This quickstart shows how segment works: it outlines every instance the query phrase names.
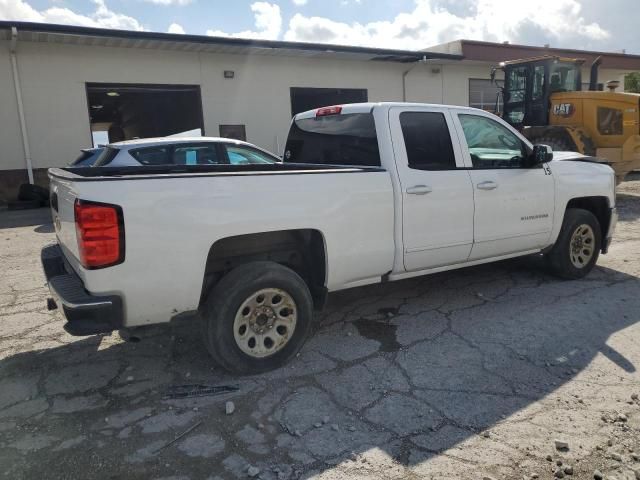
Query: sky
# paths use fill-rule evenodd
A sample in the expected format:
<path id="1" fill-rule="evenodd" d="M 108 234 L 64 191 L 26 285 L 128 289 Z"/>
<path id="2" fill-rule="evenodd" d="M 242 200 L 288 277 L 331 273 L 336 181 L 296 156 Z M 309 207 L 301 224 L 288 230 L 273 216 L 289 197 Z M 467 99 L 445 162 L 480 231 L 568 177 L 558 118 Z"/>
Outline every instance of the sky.
<path id="1" fill-rule="evenodd" d="M 111 28 L 205 35 L 328 43 L 417 50 L 457 39 L 470 39 L 538 45 L 549 44 L 554 47 L 612 51 L 640 54 L 639 0 L 278 0 L 262 1 L 238 0 L 0 0 L 0 20 L 17 20 Z"/>

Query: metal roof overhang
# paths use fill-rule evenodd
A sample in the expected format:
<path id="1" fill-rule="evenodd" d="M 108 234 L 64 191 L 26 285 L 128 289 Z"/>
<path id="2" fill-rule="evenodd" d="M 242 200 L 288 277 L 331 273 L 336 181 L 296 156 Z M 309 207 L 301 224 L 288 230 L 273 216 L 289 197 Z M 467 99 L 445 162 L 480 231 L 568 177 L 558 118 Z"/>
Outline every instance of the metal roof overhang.
<path id="1" fill-rule="evenodd" d="M 176 51 L 247 55 L 274 55 L 298 57 L 327 57 L 351 60 L 411 63 L 423 59 L 462 60 L 463 56 L 436 52 L 388 49 L 314 43 L 262 40 L 151 32 L 108 29 L 39 23 L 27 22 L 0 21 L 0 39 L 10 39 L 12 26 L 18 30 L 18 41 L 24 41 L 93 46 L 171 50 Z"/>

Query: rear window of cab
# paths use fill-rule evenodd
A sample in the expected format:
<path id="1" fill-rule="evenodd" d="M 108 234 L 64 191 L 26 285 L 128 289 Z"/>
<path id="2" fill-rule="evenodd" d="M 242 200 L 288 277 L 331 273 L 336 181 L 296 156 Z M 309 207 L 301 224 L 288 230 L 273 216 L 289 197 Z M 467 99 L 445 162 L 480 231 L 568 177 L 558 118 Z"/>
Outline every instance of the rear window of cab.
<path id="1" fill-rule="evenodd" d="M 298 119 L 292 123 L 285 148 L 284 163 L 292 163 L 365 166 L 379 167 L 381 163 L 377 137 L 374 119 L 372 113 L 346 114 L 329 115 Z"/>

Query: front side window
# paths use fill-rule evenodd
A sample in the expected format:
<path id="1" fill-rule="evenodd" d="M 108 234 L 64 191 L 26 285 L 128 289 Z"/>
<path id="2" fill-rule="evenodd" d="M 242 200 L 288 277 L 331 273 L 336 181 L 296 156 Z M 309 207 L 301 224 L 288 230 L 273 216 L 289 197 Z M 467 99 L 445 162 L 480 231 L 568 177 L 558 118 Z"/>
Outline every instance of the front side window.
<path id="1" fill-rule="evenodd" d="M 597 122 L 598 132 L 602 135 L 623 135 L 623 113 L 621 110 L 605 107 L 597 107 Z"/>
<path id="2" fill-rule="evenodd" d="M 527 69 L 526 65 L 521 67 L 516 67 L 509 71 L 508 78 L 508 90 L 509 94 L 508 101 L 509 104 L 523 102 L 525 101 L 527 84 Z"/>
<path id="3" fill-rule="evenodd" d="M 400 122 L 405 144 L 409 168 L 423 170 L 447 170 L 456 168 L 455 159 L 450 135 L 444 114 L 437 112 L 402 112 L 400 116 Z"/>
<path id="4" fill-rule="evenodd" d="M 180 165 L 209 165 L 223 163 L 219 161 L 215 143 L 210 145 L 197 144 L 195 145 L 182 145 L 174 147 L 173 156 L 173 164 Z"/>
<path id="5" fill-rule="evenodd" d="M 460 114 L 459 118 L 469 150 L 474 168 L 485 169 L 508 168 L 519 168 L 525 166 L 527 153 L 526 145 L 512 132 L 504 126 L 490 118 L 474 115 Z"/>
<path id="6" fill-rule="evenodd" d="M 360 166 L 380 166 L 380 156 L 374 119 L 372 113 L 356 113 L 331 115 L 310 118 L 298 119 L 293 122 L 286 142 L 284 161 L 294 163 Z"/>
<path id="7" fill-rule="evenodd" d="M 227 145 L 226 147 L 229 163 L 232 165 L 267 164 L 276 163 L 277 159 L 257 150 L 245 147 Z"/>

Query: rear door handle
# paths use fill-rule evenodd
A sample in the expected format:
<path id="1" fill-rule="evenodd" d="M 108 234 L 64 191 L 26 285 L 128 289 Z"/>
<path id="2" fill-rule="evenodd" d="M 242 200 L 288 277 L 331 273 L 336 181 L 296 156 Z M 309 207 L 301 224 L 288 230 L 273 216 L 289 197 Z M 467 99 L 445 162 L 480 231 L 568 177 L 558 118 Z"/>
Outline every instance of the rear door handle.
<path id="1" fill-rule="evenodd" d="M 410 187 L 406 189 L 406 193 L 408 194 L 419 195 L 424 195 L 432 192 L 432 191 L 431 187 L 424 185 L 415 185 L 417 186 Z"/>
<path id="2" fill-rule="evenodd" d="M 477 188 L 481 190 L 493 190 L 497 188 L 498 184 L 492 181 L 485 181 L 478 184 L 477 183 Z"/>

